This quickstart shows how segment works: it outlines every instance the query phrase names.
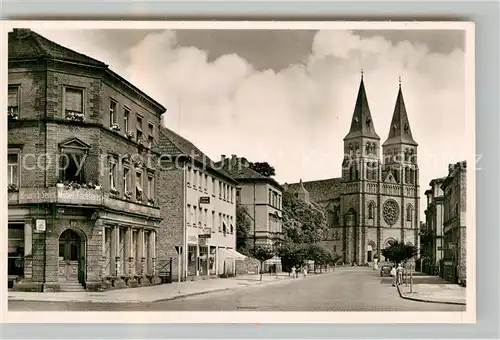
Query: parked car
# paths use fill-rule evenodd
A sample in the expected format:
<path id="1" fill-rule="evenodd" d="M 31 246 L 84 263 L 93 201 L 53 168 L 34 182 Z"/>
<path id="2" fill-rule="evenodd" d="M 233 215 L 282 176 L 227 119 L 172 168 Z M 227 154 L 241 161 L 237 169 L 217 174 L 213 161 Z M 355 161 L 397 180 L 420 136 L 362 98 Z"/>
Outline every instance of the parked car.
<path id="1" fill-rule="evenodd" d="M 392 266 L 388 265 L 382 265 L 380 271 L 380 276 L 382 277 L 387 276 L 391 276 L 390 271 L 391 273 Z"/>

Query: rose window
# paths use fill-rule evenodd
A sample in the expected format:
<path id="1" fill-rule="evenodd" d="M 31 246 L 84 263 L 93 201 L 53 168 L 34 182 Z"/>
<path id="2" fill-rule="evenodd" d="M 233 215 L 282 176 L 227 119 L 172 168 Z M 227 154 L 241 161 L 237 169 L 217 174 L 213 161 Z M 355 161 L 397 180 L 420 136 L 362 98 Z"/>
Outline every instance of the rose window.
<path id="1" fill-rule="evenodd" d="M 397 222 L 399 215 L 399 209 L 398 205 L 396 201 L 391 199 L 386 201 L 383 206 L 383 217 L 386 223 L 392 226 L 393 225 Z"/>

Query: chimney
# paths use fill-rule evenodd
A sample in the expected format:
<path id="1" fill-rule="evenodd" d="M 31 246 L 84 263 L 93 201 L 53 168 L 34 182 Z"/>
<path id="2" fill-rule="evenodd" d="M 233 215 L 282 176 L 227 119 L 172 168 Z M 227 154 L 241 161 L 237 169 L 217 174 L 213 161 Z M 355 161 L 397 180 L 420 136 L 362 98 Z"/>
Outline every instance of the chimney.
<path id="1" fill-rule="evenodd" d="M 241 162 L 242 166 L 247 167 L 249 166 L 249 164 L 248 160 L 244 157 L 242 157 Z"/>
<path id="2" fill-rule="evenodd" d="M 222 154 L 221 157 L 221 163 L 224 164 L 226 159 L 226 155 Z"/>
<path id="3" fill-rule="evenodd" d="M 231 164 L 232 166 L 236 166 L 237 162 L 237 155 L 233 154 L 231 156 Z"/>
<path id="4" fill-rule="evenodd" d="M 452 172 L 454 168 L 454 164 L 449 164 L 448 169 L 449 173 L 451 173 Z"/>

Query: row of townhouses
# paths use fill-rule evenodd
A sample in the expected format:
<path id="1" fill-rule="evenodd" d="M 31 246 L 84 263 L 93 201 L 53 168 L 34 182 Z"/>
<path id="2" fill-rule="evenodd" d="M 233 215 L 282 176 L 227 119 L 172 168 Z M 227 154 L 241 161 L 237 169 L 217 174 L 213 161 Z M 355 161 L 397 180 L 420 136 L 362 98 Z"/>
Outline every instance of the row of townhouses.
<path id="1" fill-rule="evenodd" d="M 425 220 L 427 234 L 421 236 L 422 240 L 423 270 L 430 274 L 436 274 L 450 282 L 466 285 L 466 272 L 467 246 L 466 242 L 467 176 L 466 161 L 449 165 L 447 177 L 432 179 L 429 184 L 430 188 L 424 193 L 427 197 L 426 222 Z"/>
<path id="2" fill-rule="evenodd" d="M 17 29 L 9 33 L 8 44 L 8 266 L 9 283 L 15 290 L 58 291 L 98 290 L 159 284 L 166 279 L 179 280 L 214 277 L 235 272 L 235 262 L 246 257 L 236 251 L 236 205 L 244 205 L 251 221 L 250 235 L 252 243 L 276 245 L 282 240 L 281 219 L 281 188 L 278 183 L 248 168 L 246 160 L 235 155 L 214 162 L 189 141 L 162 125 L 161 120 L 167 109 L 99 61 L 59 45 L 28 29 Z"/>

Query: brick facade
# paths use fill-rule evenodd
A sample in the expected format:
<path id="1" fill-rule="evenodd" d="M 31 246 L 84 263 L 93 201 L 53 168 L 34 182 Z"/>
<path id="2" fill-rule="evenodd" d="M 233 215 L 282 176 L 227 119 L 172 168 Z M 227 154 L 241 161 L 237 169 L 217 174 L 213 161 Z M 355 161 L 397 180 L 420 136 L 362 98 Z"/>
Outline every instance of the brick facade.
<path id="1" fill-rule="evenodd" d="M 8 138 L 9 157 L 17 157 L 17 163 L 10 169 L 17 169 L 17 176 L 9 179 L 9 202 L 9 231 L 23 232 L 23 240 L 9 238 L 9 258 L 23 260 L 9 263 L 9 271 L 16 272 L 14 290 L 64 290 L 68 284 L 78 283 L 89 291 L 158 283 L 156 267 L 156 239 L 161 218 L 157 200 L 156 162 L 158 155 L 155 143 L 164 108 L 100 62 L 57 45 L 29 30 L 16 30 L 9 34 L 9 89 L 17 92 L 16 102 L 10 103 L 18 113 L 17 117 L 9 117 Z M 72 186 L 62 183 L 61 158 L 65 154 L 69 159 L 77 157 L 83 163 L 81 176 L 75 171 L 71 174 Z M 124 112 L 129 109 L 129 129 L 137 131 L 136 117 L 142 117 L 142 130 L 146 139 L 152 130 L 153 144 L 142 144 L 126 135 Z M 113 131 L 110 124 L 110 100 L 116 101 L 115 123 L 122 128 Z M 66 105 L 76 105 L 73 111 L 82 113 L 82 120 L 69 120 Z M 117 163 L 113 176 L 115 183 L 111 185 L 109 155 L 116 157 Z M 70 102 L 68 88 L 81 94 L 81 101 Z M 128 184 L 131 197 L 125 195 L 125 167 L 129 170 Z M 45 222 L 45 231 L 35 231 L 36 220 Z M 14 267 L 22 263 L 23 273 Z"/>

